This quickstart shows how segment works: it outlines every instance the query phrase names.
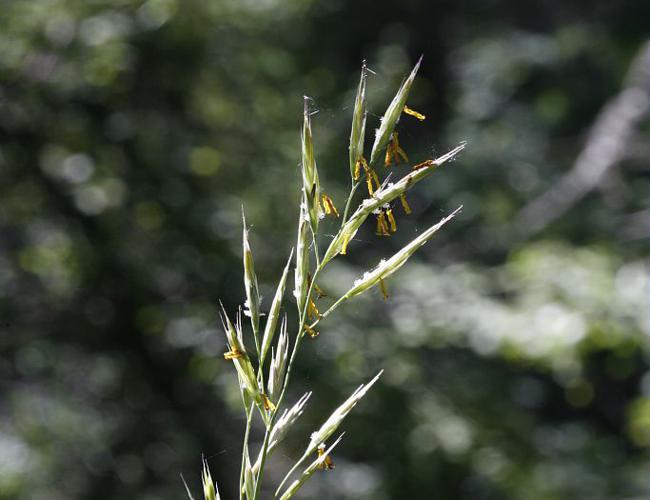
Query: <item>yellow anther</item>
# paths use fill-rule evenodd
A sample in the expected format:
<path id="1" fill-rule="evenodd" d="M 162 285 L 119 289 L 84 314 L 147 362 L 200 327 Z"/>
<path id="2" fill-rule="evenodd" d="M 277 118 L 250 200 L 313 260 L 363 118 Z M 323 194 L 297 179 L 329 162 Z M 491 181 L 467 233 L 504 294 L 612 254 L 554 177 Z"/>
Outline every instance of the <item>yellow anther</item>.
<path id="1" fill-rule="evenodd" d="M 379 179 L 377 175 L 374 171 L 368 164 L 365 158 L 361 157 L 357 162 L 355 166 L 355 171 L 354 176 L 355 180 L 359 180 L 361 173 L 361 169 L 362 167 L 366 176 L 366 182 L 369 195 L 374 195 L 375 187 L 373 187 L 373 181 L 377 189 L 379 189 L 380 185 Z"/>
<path id="2" fill-rule="evenodd" d="M 318 299 L 325 297 L 327 297 L 327 295 L 319 286 L 314 283 L 313 287 Z"/>
<path id="3" fill-rule="evenodd" d="M 377 227 L 376 234 L 382 236 L 390 236 L 389 230 L 385 215 L 383 211 L 377 214 Z"/>
<path id="4" fill-rule="evenodd" d="M 403 112 L 418 119 L 419 121 L 423 121 L 427 118 L 422 114 L 416 111 L 411 109 L 407 106 L 405 106 Z"/>
<path id="5" fill-rule="evenodd" d="M 371 176 L 375 183 L 375 184 L 377 191 L 380 187 L 380 184 L 379 179 L 375 171 L 374 170 L 369 168 L 369 171 Z"/>
<path id="6" fill-rule="evenodd" d="M 432 166 L 434 163 L 434 161 L 432 160 L 426 160 L 426 161 L 419 163 L 412 167 L 413 172 L 414 171 L 424 168 Z"/>
<path id="7" fill-rule="evenodd" d="M 321 470 L 333 470 L 335 467 L 333 461 L 329 455 L 327 454 L 317 468 Z M 323 457 L 325 454 L 325 445 L 321 443 L 317 449 L 318 457 Z"/>
<path id="8" fill-rule="evenodd" d="M 387 147 L 385 159 L 385 166 L 388 167 L 394 162 L 399 165 L 400 160 L 408 162 L 408 157 L 404 150 L 400 147 L 399 142 L 398 133 L 394 131 L 391 141 Z"/>
<path id="9" fill-rule="evenodd" d="M 396 222 L 391 209 L 389 207 L 386 211 L 386 216 L 390 225 L 390 229 L 393 233 L 397 231 L 397 229 Z"/>
<path id="10" fill-rule="evenodd" d="M 367 171 L 366 171 L 368 187 L 369 194 L 371 195 L 374 193 L 375 189 L 373 189 L 373 180 L 376 187 L 376 189 L 379 189 L 380 185 L 379 179 L 376 173 L 373 169 L 369 167 Z"/>
<path id="11" fill-rule="evenodd" d="M 354 180 L 357 181 L 359 180 L 361 174 L 361 170 L 362 166 L 361 163 L 362 159 L 360 159 L 355 163 L 354 176 Z"/>
<path id="12" fill-rule="evenodd" d="M 270 411 L 275 411 L 276 407 L 267 396 L 263 393 L 261 394 L 263 405 L 265 410 Z"/>
<path id="13" fill-rule="evenodd" d="M 313 283 L 312 277 L 310 273 L 307 274 L 308 287 L 312 287 L 316 294 L 318 299 L 323 298 L 321 297 L 325 297 L 328 295 L 315 283 Z"/>
<path id="14" fill-rule="evenodd" d="M 400 158 L 405 162 L 409 162 L 409 159 L 405 151 L 398 145 L 395 148 L 394 155 L 395 159 L 395 163 L 398 164 L 400 163 Z"/>
<path id="15" fill-rule="evenodd" d="M 310 299 L 308 306 L 307 313 L 308 318 L 311 320 L 315 318 L 319 319 L 322 317 L 317 308 L 313 300 Z"/>
<path id="16" fill-rule="evenodd" d="M 332 200 L 328 195 L 324 194 L 322 194 L 322 200 L 324 208 L 325 213 L 328 215 L 333 214 L 337 217 L 339 217 L 339 213 L 334 204 Z"/>
<path id="17" fill-rule="evenodd" d="M 312 338 L 316 338 L 319 334 L 319 332 L 318 332 L 309 326 L 307 325 L 304 326 L 304 331 Z"/>
<path id="18" fill-rule="evenodd" d="M 229 351 L 225 353 L 224 354 L 224 358 L 227 360 L 231 360 L 243 358 L 245 355 L 244 353 L 240 351 L 235 347 L 234 347 Z"/>
<path id="19" fill-rule="evenodd" d="M 401 194 L 400 196 L 400 200 L 404 211 L 407 215 L 412 213 L 411 207 L 410 207 L 404 194 Z"/>
<path id="20" fill-rule="evenodd" d="M 349 236 L 347 235 L 345 235 L 343 239 L 341 247 L 341 252 L 340 250 L 341 255 L 346 255 L 348 243 L 349 243 Z"/>
<path id="21" fill-rule="evenodd" d="M 384 160 L 385 167 L 389 167 L 391 164 L 393 160 L 393 152 L 392 143 L 387 146 L 385 157 L 385 162 Z"/>
<path id="22" fill-rule="evenodd" d="M 387 300 L 389 296 L 387 290 L 386 285 L 385 287 L 385 282 L 380 277 L 379 282 L 379 287 L 382 294 L 384 300 Z"/>
<path id="23" fill-rule="evenodd" d="M 372 180 L 371 176 L 367 174 L 366 177 L 367 189 L 369 194 L 372 195 L 374 194 L 373 183 L 372 185 Z"/>

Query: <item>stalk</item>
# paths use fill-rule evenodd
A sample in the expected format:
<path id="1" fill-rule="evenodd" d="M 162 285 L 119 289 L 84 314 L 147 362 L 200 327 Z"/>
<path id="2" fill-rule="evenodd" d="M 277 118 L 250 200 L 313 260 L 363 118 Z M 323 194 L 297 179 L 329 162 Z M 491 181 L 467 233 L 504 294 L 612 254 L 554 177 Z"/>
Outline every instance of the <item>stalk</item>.
<path id="1" fill-rule="evenodd" d="M 253 408 L 251 403 L 251 408 L 246 410 L 247 420 L 242 451 L 241 467 L 240 471 L 239 492 L 239 499 L 243 500 L 244 483 L 244 479 L 246 458 L 246 452 L 248 448 L 248 444 L 252 420 Z"/>
<path id="2" fill-rule="evenodd" d="M 350 193 L 345 206 L 341 224 L 341 228 L 344 225 L 347 220 L 348 215 L 351 207 L 351 203 L 353 199 L 355 193 L 361 182 L 359 182 L 353 181 L 353 182 Z"/>

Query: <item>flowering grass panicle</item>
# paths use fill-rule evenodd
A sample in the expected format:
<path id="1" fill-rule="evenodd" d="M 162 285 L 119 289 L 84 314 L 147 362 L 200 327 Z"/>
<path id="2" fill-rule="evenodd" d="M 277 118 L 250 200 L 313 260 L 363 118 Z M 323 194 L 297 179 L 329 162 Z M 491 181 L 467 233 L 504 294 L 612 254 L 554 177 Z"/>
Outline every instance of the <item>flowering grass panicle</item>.
<path id="1" fill-rule="evenodd" d="M 317 283 L 321 273 L 335 257 L 347 254 L 349 244 L 367 219 L 374 214 L 378 236 L 389 236 L 398 230 L 395 204 L 406 216 L 413 212 L 407 200 L 407 193 L 441 166 L 453 159 L 465 148 L 464 142 L 439 158 L 430 158 L 411 166 L 399 179 L 393 180 L 394 171 L 382 181 L 377 172 L 380 157 L 386 167 L 409 162 L 409 157 L 400 142 L 396 128 L 403 113 L 421 121 L 426 117 L 406 105 L 420 65 L 419 60 L 399 89 L 387 108 L 376 131 L 369 161 L 364 156 L 367 109 L 366 95 L 369 70 L 363 62 L 353 111 L 349 148 L 349 162 L 351 185 L 342 215 L 321 186 L 316 164 L 309 99 L 305 97 L 301 141 L 301 163 L 302 181 L 295 251 L 291 251 L 268 310 L 263 312 L 245 217 L 242 210 L 243 235 L 242 242 L 245 294 L 244 315 L 249 317 L 253 342 L 248 341 L 239 308 L 234 324 L 222 304 L 220 313 L 228 347 L 223 359 L 234 364 L 246 422 L 243 437 L 238 491 L 240 500 L 257 500 L 261 497 L 267 460 L 289 434 L 295 421 L 302 415 L 312 394 L 308 392 L 290 407 L 285 407 L 284 401 L 297 355 L 305 338 L 317 338 L 316 326 L 341 304 L 377 286 L 386 300 L 388 294 L 385 281 L 394 273 L 445 224 L 457 214 L 460 207 L 419 235 L 392 256 L 382 261 L 356 281 L 321 314 L 314 301 L 324 295 Z M 268 486 L 265 491 L 274 492 L 273 497 L 285 500 L 294 497 L 305 482 L 317 472 L 335 469 L 332 450 L 342 441 L 343 433 L 328 447 L 327 442 L 341 426 L 346 417 L 380 378 L 383 370 L 365 384 L 361 384 L 308 438 L 304 451 L 276 487 Z M 298 310 L 298 320 L 295 329 L 289 329 L 286 313 L 280 320 L 292 261 L 294 265 L 294 296 Z M 326 216 L 336 217 L 340 226 L 323 253 L 319 245 L 319 220 Z M 205 460 L 202 475 L 204 500 L 220 500 L 219 491 Z M 249 439 L 252 427 L 258 418 L 264 427 L 264 439 L 252 463 Z M 357 192 L 359 187 L 365 185 L 367 194 L 362 197 Z"/>

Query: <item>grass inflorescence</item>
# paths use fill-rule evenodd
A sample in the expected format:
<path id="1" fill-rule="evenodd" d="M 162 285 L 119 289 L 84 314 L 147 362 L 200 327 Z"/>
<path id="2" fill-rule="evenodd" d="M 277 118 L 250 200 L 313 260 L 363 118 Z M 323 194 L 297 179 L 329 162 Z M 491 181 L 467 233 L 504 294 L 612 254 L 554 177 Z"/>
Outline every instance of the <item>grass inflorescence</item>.
<path id="1" fill-rule="evenodd" d="M 321 186 L 315 156 L 309 100 L 305 98 L 301 144 L 301 161 L 302 181 L 295 248 L 290 253 L 268 311 L 262 312 L 256 272 L 245 217 L 242 210 L 243 236 L 242 248 L 246 302 L 232 318 L 222 305 L 220 313 L 228 347 L 223 359 L 234 364 L 246 423 L 243 438 L 238 492 L 240 500 L 256 500 L 260 498 L 266 462 L 303 412 L 312 394 L 308 392 L 292 405 L 286 405 L 285 397 L 296 358 L 304 338 L 318 338 L 316 327 L 342 303 L 377 286 L 387 299 L 386 280 L 395 272 L 446 223 L 458 213 L 460 207 L 420 234 L 392 256 L 383 260 L 356 280 L 345 294 L 335 299 L 332 305 L 321 313 L 314 300 L 322 293 L 317 283 L 322 270 L 339 255 L 345 255 L 356 233 L 371 215 L 376 218 L 377 235 L 388 236 L 397 230 L 394 204 L 407 215 L 412 212 L 406 196 L 414 186 L 446 162 L 455 158 L 465 147 L 462 143 L 440 158 L 429 159 L 412 166 L 406 174 L 392 183 L 388 177 L 382 181 L 377 173 L 380 162 L 386 167 L 409 160 L 399 141 L 396 128 L 403 113 L 421 121 L 426 117 L 407 106 L 407 99 L 420 65 L 419 60 L 397 92 L 381 119 L 368 160 L 365 155 L 367 107 L 366 88 L 369 69 L 363 64 L 353 112 L 349 148 L 350 189 L 347 201 L 341 213 Z M 316 471 L 333 469 L 332 450 L 342 441 L 342 433 L 329 446 L 325 443 L 336 434 L 345 418 L 382 375 L 380 370 L 373 379 L 362 385 L 329 416 L 311 435 L 302 455 L 273 490 L 274 498 L 291 499 Z M 294 329 L 289 328 L 287 317 L 281 313 L 292 263 L 294 268 L 293 296 L 298 310 L 298 322 Z M 324 216 L 335 217 L 341 224 L 324 252 L 318 247 L 319 223 Z M 265 431 L 263 443 L 252 461 L 249 439 L 253 422 L 257 417 L 263 423 Z M 220 500 L 219 491 L 204 460 L 202 479 L 205 500 Z M 366 193 L 352 211 L 361 186 L 366 188 Z M 260 328 L 261 318 L 265 318 L 264 329 Z"/>

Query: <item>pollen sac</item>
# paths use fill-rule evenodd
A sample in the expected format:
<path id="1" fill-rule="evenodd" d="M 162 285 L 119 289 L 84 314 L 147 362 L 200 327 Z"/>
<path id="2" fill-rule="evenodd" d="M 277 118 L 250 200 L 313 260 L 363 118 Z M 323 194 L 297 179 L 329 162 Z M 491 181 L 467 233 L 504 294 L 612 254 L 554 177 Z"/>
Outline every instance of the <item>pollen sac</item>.
<path id="1" fill-rule="evenodd" d="M 367 175 L 366 179 L 367 189 L 370 196 L 371 194 L 371 197 L 374 193 L 374 190 L 372 181 L 372 177 L 369 175 Z"/>
<path id="2" fill-rule="evenodd" d="M 433 166 L 435 162 L 432 160 L 427 160 L 425 161 L 420 163 L 413 166 L 411 170 L 414 171 Z"/>
<path id="3" fill-rule="evenodd" d="M 391 209 L 389 207 L 385 212 L 389 223 L 391 232 L 396 232 L 397 230 L 396 222 Z"/>
<path id="4" fill-rule="evenodd" d="M 400 194 L 400 199 L 404 212 L 408 215 L 412 213 L 412 210 L 404 194 Z"/>
<path id="5" fill-rule="evenodd" d="M 406 153 L 400 146 L 397 132 L 393 132 L 391 142 L 387 145 L 385 160 L 385 166 L 388 167 L 393 163 L 398 164 L 402 161 L 407 162 L 409 161 L 408 157 Z"/>
<path id="6" fill-rule="evenodd" d="M 316 338 L 319 334 L 320 333 L 307 325 L 305 325 L 304 330 L 311 338 Z"/>
<path id="7" fill-rule="evenodd" d="M 380 278 L 379 281 L 379 287 L 382 294 L 384 300 L 387 300 L 389 296 L 387 290 L 384 280 Z"/>
<path id="8" fill-rule="evenodd" d="M 328 296 L 319 286 L 314 283 L 314 290 L 318 299 L 325 297 L 329 297 Z"/>
<path id="9" fill-rule="evenodd" d="M 341 255 L 346 255 L 347 253 L 347 248 L 349 243 L 349 239 L 350 239 L 348 235 L 345 235 L 342 242 L 341 249 L 340 251 Z"/>
<path id="10" fill-rule="evenodd" d="M 325 455 L 325 444 L 321 443 L 317 449 L 318 457 L 324 457 L 322 461 L 319 464 L 317 468 L 321 470 L 331 470 L 335 469 L 335 465 L 334 465 L 333 461 L 329 455 Z"/>
<path id="11" fill-rule="evenodd" d="M 416 118 L 420 121 L 424 121 L 426 118 L 426 116 L 416 111 L 411 109 L 407 106 L 405 104 L 403 111 L 406 114 L 412 116 Z"/>
<path id="12" fill-rule="evenodd" d="M 374 212 L 377 218 L 377 227 L 376 234 L 380 236 L 390 236 L 391 232 L 393 233 L 397 231 L 397 227 L 395 218 L 390 207 L 387 203 L 386 205 L 378 209 Z"/>
<path id="13" fill-rule="evenodd" d="M 243 358 L 245 355 L 244 353 L 240 351 L 235 347 L 234 347 L 229 351 L 225 353 L 224 354 L 224 358 L 227 360 L 231 360 Z"/>
<path id="14" fill-rule="evenodd" d="M 361 175 L 361 170 L 362 166 L 361 162 L 366 160 L 362 158 L 356 162 L 354 169 L 353 178 L 356 181 L 358 181 Z"/>
<path id="15" fill-rule="evenodd" d="M 309 302 L 307 311 L 307 315 L 310 320 L 316 319 L 320 319 L 322 316 L 317 308 L 315 303 L 314 301 L 310 299 Z"/>
<path id="16" fill-rule="evenodd" d="M 392 163 L 393 161 L 393 157 L 392 144 L 389 144 L 386 150 L 384 163 L 385 167 L 389 167 Z"/>
<path id="17" fill-rule="evenodd" d="M 264 409 L 268 411 L 275 411 L 276 407 L 270 400 L 267 396 L 267 395 L 262 393 L 261 395 L 263 403 Z"/>
<path id="18" fill-rule="evenodd" d="M 390 236 L 390 234 L 385 214 L 382 209 L 377 215 L 377 225 L 376 234 L 379 236 Z"/>
<path id="19" fill-rule="evenodd" d="M 331 198 L 327 195 L 323 193 L 322 195 L 322 199 L 324 210 L 326 215 L 330 215 L 332 214 L 336 216 L 337 218 L 339 217 L 339 213 L 334 204 Z"/>
<path id="20" fill-rule="evenodd" d="M 379 179 L 377 175 L 373 169 L 369 166 L 365 158 L 361 157 L 357 163 L 355 170 L 355 180 L 359 180 L 361 172 L 362 167 L 366 176 L 366 181 L 368 193 L 372 196 L 376 190 L 380 189 L 380 184 Z M 373 187 L 373 182 L 374 184 L 375 187 Z"/>

